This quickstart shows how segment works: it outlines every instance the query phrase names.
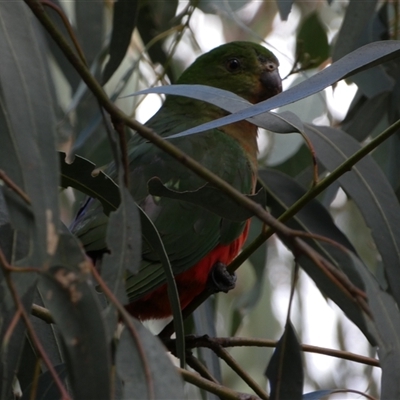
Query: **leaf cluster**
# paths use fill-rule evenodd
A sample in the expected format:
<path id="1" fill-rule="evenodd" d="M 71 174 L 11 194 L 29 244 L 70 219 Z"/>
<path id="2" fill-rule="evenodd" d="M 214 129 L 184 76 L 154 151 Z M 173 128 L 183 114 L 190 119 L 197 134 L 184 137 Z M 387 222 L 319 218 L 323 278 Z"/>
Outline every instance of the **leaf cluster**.
<path id="1" fill-rule="evenodd" d="M 0 354 L 0 398 L 47 399 L 153 398 L 185 398 L 185 392 L 206 398 L 320 399 L 345 389 L 317 384 L 326 389 L 303 394 L 309 374 L 303 363 L 302 351 L 330 352 L 301 345 L 292 305 L 302 270 L 362 333 L 379 360 L 338 351 L 330 354 L 381 368 L 380 398 L 400 398 L 400 282 L 400 181 L 399 177 L 400 87 L 398 78 L 400 65 L 399 11 L 393 4 L 350 1 L 343 14 L 343 23 L 333 42 L 322 10 L 289 1 L 259 2 L 251 22 L 241 18 L 241 8 L 251 2 L 192 1 L 181 7 L 178 1 L 117 1 L 112 7 L 99 2 L 73 2 L 73 27 L 62 2 L 27 0 L 0 6 L 0 180 L 0 335 L 2 343 Z M 226 311 L 230 337 L 219 337 L 217 301 L 204 292 L 181 314 L 173 274 L 159 234 L 145 213 L 134 202 L 125 186 L 126 140 L 134 131 L 182 162 L 210 183 L 197 191 L 182 193 L 166 188 L 157 178 L 148 183 L 151 193 L 203 205 L 218 214 L 237 220 L 253 217 L 251 234 L 244 250 L 229 267 L 232 272 L 248 261 L 255 276 L 254 284 L 238 294 Z M 290 73 L 298 81 L 281 94 L 254 106 L 228 92 L 202 86 L 175 85 L 152 87 L 159 83 L 173 83 L 183 66 L 176 62 L 179 44 L 198 47 L 192 22 L 200 12 L 219 15 L 224 26 L 242 30 L 235 39 L 266 37 L 265 24 L 259 28 L 258 20 L 277 12 L 284 21 L 296 10 L 301 16 L 296 35 L 296 49 Z M 209 102 L 231 113 L 227 117 L 178 134 L 183 137 L 245 119 L 270 132 L 262 133 L 267 139 L 302 137 L 301 145 L 271 164 L 269 148 L 260 156 L 259 191 L 255 196 L 243 196 L 129 115 L 148 93 L 177 94 Z M 174 318 L 157 337 L 126 313 L 125 274 L 137 272 L 143 239 L 152 246 L 163 260 Z M 275 342 L 252 338 L 234 338 L 261 302 L 266 287 L 267 240 L 277 236 L 293 256 L 287 316 Z M 111 254 L 104 255 L 100 274 L 67 227 L 85 194 L 99 199 L 110 218 L 106 241 Z M 325 126 L 317 125 L 295 109 L 322 94 L 325 89 L 345 79 L 358 87 L 346 118 L 339 124 L 327 108 Z M 373 262 L 364 255 L 365 241 L 361 245 L 332 218 L 331 203 L 341 190 L 357 208 L 363 220 L 362 233 L 369 232 L 375 247 Z M 255 376 L 226 349 L 241 346 L 275 347 Z M 114 182 L 98 169 L 113 157 L 119 168 L 118 182 Z M 231 385 L 222 380 L 221 361 L 234 373 L 235 382 Z M 269 303 L 263 305 L 262 324 L 273 323 Z M 175 367 L 163 345 L 180 360 L 180 368 Z M 270 393 L 265 392 L 263 376 L 269 381 Z M 123 100 L 119 97 L 136 91 L 136 95 Z M 106 20 L 113 22 L 108 33 Z M 183 380 L 192 385 L 184 389 Z M 243 391 L 237 380 L 245 383 Z"/>

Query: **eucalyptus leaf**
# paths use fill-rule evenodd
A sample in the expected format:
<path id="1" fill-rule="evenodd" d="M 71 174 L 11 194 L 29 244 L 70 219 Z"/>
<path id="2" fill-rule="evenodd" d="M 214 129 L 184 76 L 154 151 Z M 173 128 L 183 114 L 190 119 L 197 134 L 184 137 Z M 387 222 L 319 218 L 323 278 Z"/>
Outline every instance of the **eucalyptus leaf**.
<path id="1" fill-rule="evenodd" d="M 102 80 L 104 85 L 108 81 L 121 63 L 127 51 L 130 44 L 132 35 L 136 25 L 137 12 L 139 3 L 138 1 L 129 1 L 119 0 L 114 3 L 113 10 L 113 17 L 111 38 L 109 46 L 109 58 L 105 67 L 104 67 Z"/>
<path id="2" fill-rule="evenodd" d="M 357 48 L 361 40 L 361 36 L 374 13 L 378 2 L 377 0 L 373 0 L 363 3 L 356 0 L 350 0 L 344 19 L 337 38 L 335 44 L 332 56 L 334 62 L 338 60 L 352 51 Z"/>
<path id="3" fill-rule="evenodd" d="M 105 328 L 101 313 L 101 308 L 93 288 L 88 282 L 84 272 L 77 269 L 72 269 L 61 266 L 56 266 L 49 269 L 47 273 L 42 275 L 39 286 L 46 306 L 51 313 L 60 331 L 67 362 L 68 374 L 75 397 L 83 399 L 96 398 L 109 398 L 111 393 L 111 384 L 110 380 L 111 372 L 110 352 Z"/>
<path id="4" fill-rule="evenodd" d="M 367 323 L 368 321 L 357 304 L 350 298 L 344 296 L 342 290 L 335 285 L 330 278 L 326 276 L 314 262 L 303 255 L 298 254 L 297 260 L 301 266 L 314 281 L 322 293 L 330 297 L 359 328 L 371 343 L 375 344 L 376 340 Z M 317 199 L 313 199 L 285 224 L 294 229 L 324 236 L 333 240 L 354 253 L 354 248 L 344 234 L 337 228 L 328 212 Z M 279 172 L 271 170 L 259 171 L 260 177 L 265 184 L 268 191 L 268 200 L 267 204 L 273 215 L 277 218 L 307 192 L 293 179 Z M 335 247 L 321 242 L 307 240 L 307 243 L 319 253 L 347 275 L 354 285 L 364 291 L 364 284 L 357 270 L 352 263 L 348 261 L 348 255 Z"/>
<path id="5" fill-rule="evenodd" d="M 116 364 L 117 372 L 124 382 L 124 388 L 123 399 L 144 399 L 151 398 L 156 400 L 161 399 L 183 399 L 184 397 L 182 382 L 166 352 L 164 346 L 160 343 L 159 339 L 153 336 L 142 324 L 131 318 L 131 324 L 133 324 L 136 333 L 132 336 L 126 327 L 122 333 L 118 346 L 116 354 Z"/>
<path id="6" fill-rule="evenodd" d="M 94 177 L 93 173 L 96 167 L 93 163 L 79 156 L 75 155 L 73 163 L 67 163 L 65 153 L 59 153 L 61 176 L 61 186 L 65 188 L 72 187 L 92 197 L 96 197 L 101 203 L 106 214 L 117 209 L 120 202 L 120 195 L 118 187 L 113 180 L 101 171 L 99 171 Z"/>
<path id="7" fill-rule="evenodd" d="M 377 333 L 375 336 L 378 340 L 378 353 L 382 370 L 381 395 L 381 399 L 395 399 L 400 397 L 400 382 L 398 377 L 400 376 L 400 365 L 399 361 L 400 355 L 400 340 L 399 336 L 400 326 L 400 315 L 398 307 L 392 296 L 381 289 L 376 279 L 360 261 L 350 253 L 354 265 L 363 279 L 366 287 L 366 291 L 368 298 L 368 303 L 372 312 Z"/>
<path id="8" fill-rule="evenodd" d="M 345 56 L 328 67 L 305 81 L 269 99 L 237 112 L 230 115 L 211 122 L 206 123 L 178 134 L 181 136 L 186 136 L 197 133 L 216 128 L 239 121 L 257 116 L 261 114 L 282 106 L 302 99 L 318 92 L 333 84 L 354 74 L 380 64 L 386 61 L 399 57 L 400 53 L 400 42 L 387 40 L 371 43 L 360 48 Z"/>
<path id="9" fill-rule="evenodd" d="M 390 286 L 397 303 L 400 304 L 400 283 L 397 278 L 400 272 L 400 205 L 392 188 L 382 172 L 371 156 L 366 156 L 354 166 L 351 171 L 341 176 L 338 181 L 347 194 L 355 201 L 371 231 L 372 236 L 381 255 Z M 362 147 L 352 137 L 337 129 L 325 127 L 307 126 L 306 133 L 312 142 L 319 160 L 329 171 L 333 170 Z"/>
<path id="10" fill-rule="evenodd" d="M 270 400 L 300 400 L 302 395 L 304 376 L 302 362 L 301 348 L 294 328 L 291 323 L 285 325 L 285 330 L 276 347 L 267 368 L 265 373 L 269 381 L 271 389 L 270 396 Z"/>
<path id="11" fill-rule="evenodd" d="M 101 264 L 101 272 L 104 280 L 108 287 L 119 301 L 123 304 L 127 304 L 127 298 L 125 290 L 125 277 L 128 270 L 131 274 L 136 274 L 139 268 L 141 260 L 141 251 L 142 247 L 141 238 L 140 216 L 137 206 L 128 191 L 125 187 L 121 187 L 121 203 L 117 211 L 111 213 L 108 223 L 106 241 L 110 254 L 104 254 Z M 110 305 L 106 313 L 110 318 L 108 322 L 110 339 L 113 337 L 117 323 L 117 314 L 113 306 Z"/>
<path id="12" fill-rule="evenodd" d="M 283 21 L 287 21 L 289 15 L 291 11 L 294 1 L 295 0 L 277 0 L 277 4 L 280 16 Z"/>
<path id="13" fill-rule="evenodd" d="M 250 108 L 252 104 L 241 97 L 231 92 L 218 88 L 202 85 L 177 84 L 173 85 L 157 87 L 142 90 L 125 97 L 154 93 L 185 96 L 210 103 L 232 113 Z M 268 113 L 247 119 L 256 125 L 268 130 L 279 133 L 284 133 L 301 132 L 303 128 L 301 120 L 294 114 L 288 111 L 280 113 Z M 185 136 L 187 135 L 180 133 L 169 136 L 169 139 Z"/>

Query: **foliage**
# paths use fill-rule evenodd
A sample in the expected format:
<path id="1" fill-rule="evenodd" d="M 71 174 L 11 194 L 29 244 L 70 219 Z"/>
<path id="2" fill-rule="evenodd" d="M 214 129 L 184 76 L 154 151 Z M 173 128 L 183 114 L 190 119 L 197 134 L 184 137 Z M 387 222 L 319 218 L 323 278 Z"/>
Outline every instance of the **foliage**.
<path id="1" fill-rule="evenodd" d="M 382 369 L 381 383 L 369 372 L 365 372 L 370 387 L 364 389 L 364 397 L 400 398 L 400 203 L 399 155 L 400 149 L 400 40 L 400 12 L 398 2 L 350 1 L 345 7 L 335 2 L 252 2 L 168 1 L 71 2 L 24 0 L 0 5 L 0 178 L 2 182 L 0 199 L 1 375 L 0 399 L 14 399 L 21 388 L 23 399 L 178 398 L 247 398 L 268 397 L 264 387 L 268 378 L 273 399 L 320 399 L 342 390 L 352 392 L 345 379 L 337 383 L 320 375 L 315 380 L 302 359 L 302 350 L 338 356 L 337 369 L 346 369 L 343 358 Z M 263 190 L 255 198 L 238 195 L 211 175 L 187 162 L 188 167 L 207 177 L 212 185 L 185 195 L 185 201 L 202 202 L 203 195 L 218 189 L 225 208 L 215 206 L 213 212 L 234 214 L 239 220 L 254 215 L 248 246 L 229 267 L 239 273 L 239 286 L 233 293 L 212 299 L 205 293 L 182 313 L 185 320 L 184 333 L 176 301 L 174 307 L 175 324 L 169 323 L 157 337 L 128 315 L 122 305 L 126 300 L 123 283 L 125 271 L 135 272 L 143 238 L 158 250 L 168 271 L 169 262 L 157 231 L 124 187 L 123 173 L 116 184 L 96 168 L 114 158 L 117 162 L 126 151 L 124 125 L 179 158 L 177 151 L 133 119 L 164 93 L 174 93 L 211 102 L 232 113 L 225 118 L 180 134 L 186 135 L 247 118 L 265 130 L 260 131 L 261 146 L 259 178 L 267 194 L 267 210 L 259 205 Z M 214 18 L 223 26 L 225 40 L 259 40 L 277 33 L 274 23 L 283 28 L 288 17 L 294 27 L 293 54 L 277 54 L 278 58 L 292 60 L 286 91 L 254 107 L 230 93 L 206 87 L 156 86 L 173 83 L 187 62 L 179 54 L 196 54 L 209 26 L 195 27 L 200 18 Z M 301 305 L 307 295 L 301 288 L 305 280 L 304 270 L 317 286 L 362 333 L 372 358 L 347 352 L 301 345 L 304 323 Z M 100 199 L 110 220 L 107 242 L 112 254 L 105 256 L 101 276 L 86 257 L 79 243 L 67 229 L 85 193 Z M 277 290 L 268 280 L 278 237 L 293 257 L 285 278 L 291 294 L 280 300 L 290 305 L 281 326 L 270 302 Z M 358 86 L 345 120 L 339 122 L 324 100 L 324 90 L 344 79 Z M 339 196 L 345 197 L 345 206 L 355 209 L 342 225 L 332 203 Z M 250 355 L 251 348 L 277 347 L 273 354 L 260 351 L 251 360 L 238 353 L 242 345 Z M 154 180 L 151 188 L 160 196 L 180 196 Z M 160 339 L 172 354 L 179 355 L 182 368 L 175 367 Z M 345 344 L 343 329 L 338 322 L 336 335 Z M 334 31 L 336 20 L 343 19 L 342 27 Z M 120 98 L 149 87 L 139 95 Z M 324 125 L 314 123 L 322 114 Z M 233 372 L 227 372 L 221 361 Z"/>

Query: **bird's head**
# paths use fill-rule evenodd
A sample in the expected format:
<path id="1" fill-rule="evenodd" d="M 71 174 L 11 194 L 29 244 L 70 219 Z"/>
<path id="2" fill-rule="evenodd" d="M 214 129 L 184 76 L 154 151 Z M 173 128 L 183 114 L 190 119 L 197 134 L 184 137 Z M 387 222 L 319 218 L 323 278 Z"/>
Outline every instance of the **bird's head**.
<path id="1" fill-rule="evenodd" d="M 282 90 L 282 84 L 278 69 L 279 62 L 275 55 L 264 47 L 255 43 L 238 41 L 225 44 L 218 47 L 201 56 L 190 66 L 183 73 L 177 83 L 180 84 L 202 84 L 230 91 L 244 98 L 253 104 L 267 99 L 281 92 Z"/>

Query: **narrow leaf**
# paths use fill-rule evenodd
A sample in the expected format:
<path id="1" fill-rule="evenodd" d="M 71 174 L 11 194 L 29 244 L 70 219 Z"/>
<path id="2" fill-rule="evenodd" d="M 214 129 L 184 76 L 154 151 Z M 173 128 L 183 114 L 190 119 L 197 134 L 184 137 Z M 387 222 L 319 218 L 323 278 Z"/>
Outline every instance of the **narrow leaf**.
<path id="1" fill-rule="evenodd" d="M 362 277 L 364 281 L 368 298 L 368 302 L 373 314 L 375 327 L 378 332 L 375 336 L 378 338 L 378 353 L 382 370 L 382 378 L 381 399 L 396 399 L 400 397 L 400 339 L 399 335 L 400 329 L 400 315 L 398 307 L 392 296 L 381 289 L 376 279 L 360 261 L 354 255 L 350 254 L 352 261 Z"/>
<path id="2" fill-rule="evenodd" d="M 194 85 L 180 84 L 178 85 L 172 85 L 155 87 L 139 91 L 125 97 L 154 93 L 176 95 L 192 98 L 210 103 L 219 107 L 231 113 L 237 112 L 252 107 L 251 103 L 239 96 L 231 92 L 218 88 L 202 85 Z M 302 123 L 296 115 L 288 111 L 280 113 L 269 113 L 249 118 L 247 119 L 256 125 L 268 130 L 279 133 L 302 132 Z M 186 136 L 186 133 L 178 133 L 180 134 L 171 135 L 169 139 Z"/>
<path id="3" fill-rule="evenodd" d="M 63 343 L 67 361 L 68 375 L 76 398 L 84 399 L 88 398 L 110 398 L 111 390 L 110 382 L 111 372 L 110 351 L 105 327 L 98 298 L 93 287 L 88 281 L 87 269 L 82 253 L 75 240 L 71 235 L 61 235 L 58 253 L 60 257 L 56 266 L 51 267 L 48 271 L 41 276 L 39 286 L 46 306 L 50 311 L 59 329 Z"/>
<path id="4" fill-rule="evenodd" d="M 65 188 L 72 187 L 88 195 L 88 196 L 97 198 L 102 204 L 105 213 L 108 214 L 112 211 L 115 211 L 120 203 L 120 195 L 118 187 L 113 180 L 101 171 L 95 176 L 93 174 L 96 167 L 93 163 L 86 159 L 76 155 L 72 163 L 65 162 L 66 154 L 61 152 L 59 154 L 61 174 L 61 186 Z"/>
<path id="5" fill-rule="evenodd" d="M 0 166 L 17 185 L 29 195 L 35 220 L 31 257 L 27 262 L 31 266 L 42 266 L 44 261 L 53 254 L 57 238 L 58 224 L 58 165 L 55 150 L 55 115 L 53 106 L 54 102 L 49 84 L 50 73 L 45 58 L 46 49 L 43 45 L 43 37 L 34 16 L 21 1 L 0 5 L 0 51 L 3 60 L 0 64 L 0 83 L 1 87 L 0 102 L 2 126 L 6 127 L 0 138 Z M 26 235 L 32 227 L 26 227 Z M 26 163 L 29 159 L 29 169 Z"/>
<path id="6" fill-rule="evenodd" d="M 325 236 L 337 242 L 351 251 L 355 251 L 352 245 L 340 230 L 336 227 L 330 214 L 317 199 L 313 199 L 291 219 L 285 223 L 291 228 Z M 376 341 L 366 322 L 365 317 L 353 299 L 347 297 L 311 260 L 304 256 L 299 256 L 298 261 L 301 266 L 314 281 L 322 293 L 330 297 L 361 330 L 371 343 L 375 343 Z M 273 215 L 277 218 L 307 192 L 293 179 L 275 170 L 263 170 L 258 173 L 268 189 L 268 205 Z M 333 246 L 313 241 L 306 242 L 348 276 L 354 285 L 364 291 L 364 284 L 357 270 L 348 260 L 348 256 Z"/>
<path id="7" fill-rule="evenodd" d="M 294 329 L 291 323 L 287 323 L 285 330 L 276 347 L 265 373 L 269 381 L 271 389 L 270 400 L 294 400 L 301 399 L 302 395 L 304 376 L 302 364 L 301 348 Z"/>
<path id="8" fill-rule="evenodd" d="M 135 329 L 135 336 L 131 335 L 129 331 L 125 328 L 121 336 L 117 350 L 116 357 L 116 362 L 117 372 L 124 382 L 124 399 L 182 399 L 184 398 L 182 381 L 168 356 L 158 338 L 154 337 L 143 325 L 136 320 L 132 319 L 131 321 Z"/>
<path id="9" fill-rule="evenodd" d="M 372 43 L 362 47 L 345 56 L 317 74 L 293 87 L 269 99 L 243 110 L 217 120 L 203 124 L 180 133 L 181 137 L 201 132 L 212 129 L 256 116 L 287 104 L 289 104 L 319 92 L 329 86 L 356 73 L 400 56 L 400 41 L 392 41 L 381 41 Z"/>
<path id="10" fill-rule="evenodd" d="M 139 1 L 129 1 L 119 0 L 114 3 L 113 13 L 112 32 L 109 47 L 109 59 L 103 71 L 103 84 L 105 84 L 111 77 L 121 63 L 128 49 L 134 29 L 136 25 L 136 19 Z"/>
<path id="11" fill-rule="evenodd" d="M 371 156 L 366 156 L 352 168 L 352 170 L 340 177 L 338 181 L 347 194 L 355 201 L 371 231 L 374 240 L 381 255 L 390 286 L 397 303 L 400 304 L 400 282 L 398 278 L 400 271 L 400 206 L 396 196 L 386 178 Z M 318 159 L 330 172 L 346 160 L 360 148 L 360 144 L 344 132 L 333 128 L 309 126 L 305 130 L 315 148 Z"/>

